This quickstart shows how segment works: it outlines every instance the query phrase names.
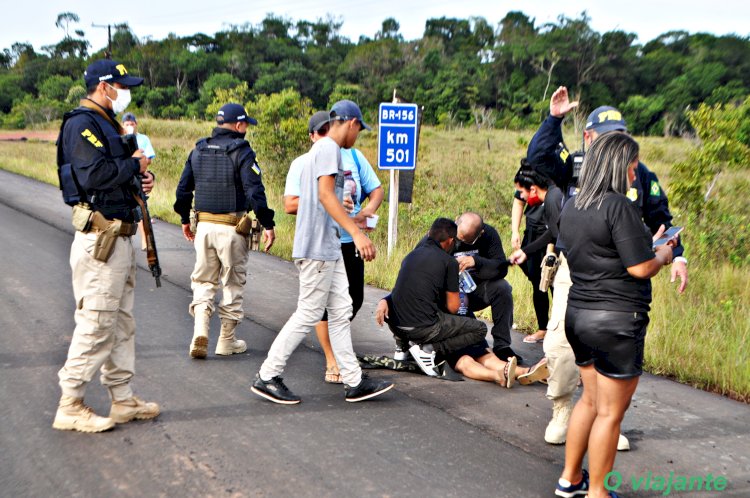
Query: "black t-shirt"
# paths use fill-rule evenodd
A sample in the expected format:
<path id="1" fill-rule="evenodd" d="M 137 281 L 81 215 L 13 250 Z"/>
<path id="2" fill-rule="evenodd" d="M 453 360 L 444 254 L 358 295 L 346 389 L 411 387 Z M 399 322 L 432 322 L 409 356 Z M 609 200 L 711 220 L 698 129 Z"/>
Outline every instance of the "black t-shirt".
<path id="1" fill-rule="evenodd" d="M 474 258 L 475 266 L 468 270 L 476 282 L 500 279 L 504 278 L 507 274 L 509 265 L 504 251 L 500 237 L 495 228 L 490 225 L 485 223 L 483 225 L 481 234 L 475 244 L 472 245 L 456 239 L 456 245 L 451 253 L 454 257 L 465 256 L 470 256 Z M 426 243 L 429 239 L 426 235 L 419 243 L 417 247 Z"/>
<path id="2" fill-rule="evenodd" d="M 574 199 L 566 203 L 560 218 L 560 238 L 563 242 L 564 250 L 570 268 L 572 283 L 567 304 L 578 308 L 619 311 L 647 312 L 652 298 L 650 279 L 636 279 L 627 272 L 627 268 L 656 257 L 652 249 L 652 239 L 641 219 L 638 210 L 628 198 L 620 194 L 609 192 L 604 197 L 601 207 L 594 205 L 585 210 L 576 210 Z"/>
<path id="3" fill-rule="evenodd" d="M 543 209 L 542 221 L 545 228 L 544 232 L 522 248 L 527 255 L 539 252 L 544 252 L 548 244 L 555 243 L 558 237 L 558 223 L 563 204 L 563 194 L 561 190 L 554 185 L 551 185 L 546 194 L 545 199 L 542 205 Z"/>
<path id="4" fill-rule="evenodd" d="M 389 318 L 389 323 L 397 326 L 410 327 L 427 327 L 437 322 L 438 317 L 437 313 L 445 299 L 445 292 L 458 292 L 458 264 L 455 258 L 442 249 L 436 241 L 428 239 L 425 243 L 421 244 L 406 256 L 403 261 L 393 290 L 391 294 Z"/>

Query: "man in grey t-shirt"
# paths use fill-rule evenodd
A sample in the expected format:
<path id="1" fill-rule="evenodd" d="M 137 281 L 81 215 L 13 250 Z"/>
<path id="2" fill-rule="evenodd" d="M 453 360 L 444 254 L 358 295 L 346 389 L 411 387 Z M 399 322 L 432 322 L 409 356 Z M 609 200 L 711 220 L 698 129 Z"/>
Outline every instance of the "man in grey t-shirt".
<path id="1" fill-rule="evenodd" d="M 300 178 L 300 192 L 293 251 L 292 255 L 294 259 L 302 258 L 323 261 L 334 261 L 341 258 L 340 241 L 340 227 L 328 213 L 323 205 L 319 200 L 319 184 L 318 179 L 323 176 L 333 176 L 335 180 L 335 194 L 338 200 L 343 198 L 343 183 L 344 179 L 339 145 L 331 138 L 327 136 L 314 143 L 309 153 L 300 158 L 305 162 Z"/>
<path id="2" fill-rule="evenodd" d="M 352 302 L 348 292 L 348 281 L 339 242 L 340 228 L 349 232 L 360 255 L 366 261 L 372 261 L 376 255 L 375 247 L 349 216 L 342 205 L 344 179 L 340 151 L 341 147 L 352 148 L 361 129 L 371 129 L 364 122 L 359 107 L 353 101 L 343 100 L 335 103 L 330 112 L 331 125 L 327 137 L 316 142 L 307 156 L 308 163 L 304 166 L 301 178 L 293 253 L 293 257 L 300 274 L 300 288 L 297 308 L 275 339 L 251 387 L 252 392 L 273 402 L 281 404 L 297 404 L 302 400 L 287 388 L 280 377 L 291 354 L 322 318 L 324 311 L 328 311 L 330 342 L 339 365 L 346 392 L 345 401 L 354 402 L 366 400 L 390 390 L 393 386 L 390 382 L 371 379 L 363 375 L 353 350 L 349 318 L 352 312 Z"/>

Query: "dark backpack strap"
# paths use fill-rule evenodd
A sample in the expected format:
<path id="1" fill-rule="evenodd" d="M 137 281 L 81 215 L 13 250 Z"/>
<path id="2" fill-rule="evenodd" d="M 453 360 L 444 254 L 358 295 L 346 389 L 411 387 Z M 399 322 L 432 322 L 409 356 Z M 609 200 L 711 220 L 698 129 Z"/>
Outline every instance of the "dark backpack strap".
<path id="1" fill-rule="evenodd" d="M 350 151 L 353 157 L 353 159 L 357 168 L 359 178 L 360 188 L 360 196 L 359 203 L 362 204 L 369 194 L 369 192 L 365 192 L 362 186 L 362 167 L 360 162 L 358 158 L 357 149 L 351 147 Z"/>

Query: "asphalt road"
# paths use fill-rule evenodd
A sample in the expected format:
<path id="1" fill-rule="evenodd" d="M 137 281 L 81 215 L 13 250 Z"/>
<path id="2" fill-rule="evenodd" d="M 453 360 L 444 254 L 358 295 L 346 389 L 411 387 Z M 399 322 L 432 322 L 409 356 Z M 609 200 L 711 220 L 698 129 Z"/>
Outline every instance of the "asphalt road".
<path id="1" fill-rule="evenodd" d="M 320 354 L 303 345 L 292 358 L 287 369 L 287 384 L 304 399 L 299 406 L 278 406 L 251 395 L 248 387 L 274 336 L 274 332 L 245 319 L 241 326 L 241 335 L 252 340 L 248 353 L 220 359 L 210 355 L 207 361 L 192 360 L 186 355 L 192 324 L 185 311 L 191 294 L 166 280 L 161 289 L 153 289 L 148 272 L 139 270 L 136 305 L 137 335 L 137 372 L 133 385 L 139 397 L 160 402 L 163 412 L 156 421 L 132 422 L 107 433 L 87 435 L 50 429 L 59 395 L 56 373 L 64 361 L 74 324 L 68 260 L 70 235 L 0 204 L 0 289 L 0 328 L 3 332 L 0 365 L 1 426 L 0 496 L 258 496 L 546 496 L 560 468 L 440 410 L 395 390 L 372 401 L 355 404 L 345 403 L 343 388 L 320 382 Z M 94 380 L 85 399 L 99 413 L 108 413 L 109 404 L 105 390 Z"/>
<path id="2" fill-rule="evenodd" d="M 73 230 L 57 189 L 0 170 L 0 418 L 0 496 L 401 496 L 550 497 L 564 460 L 564 447 L 546 445 L 541 438 L 551 410 L 541 385 L 505 390 L 487 382 L 442 382 L 421 375 L 376 371 L 371 374 L 392 379 L 397 388 L 373 401 L 346 404 L 342 387 L 322 383 L 323 360 L 315 340 L 306 340 L 292 357 L 284 377 L 292 390 L 304 398 L 299 406 L 272 405 L 250 393 L 248 388 L 274 336 L 293 311 L 297 288 L 297 275 L 291 263 L 259 253 L 251 253 L 244 319 L 237 332 L 250 345 L 246 354 L 196 361 L 186 355 L 193 325 L 186 309 L 190 300 L 189 275 L 194 261 L 192 249 L 181 237 L 179 228 L 158 222 L 156 230 L 165 276 L 157 290 L 140 254 L 135 314 L 138 325 L 135 392 L 145 399 L 160 402 L 163 412 L 155 421 L 131 422 L 106 433 L 93 435 L 55 431 L 51 427 L 59 395 L 56 373 L 63 364 L 73 329 L 73 302 L 68 259 Z M 615 469 L 625 478 L 620 494 L 628 497 L 665 496 L 662 490 L 635 490 L 633 483 L 648 476 L 723 476 L 729 481 L 726 491 L 668 492 L 669 496 L 702 497 L 750 497 L 750 407 L 652 375 L 643 375 L 622 430 L 630 438 L 632 451 L 618 454 Z M 379 354 L 392 352 L 393 338 L 373 324 L 372 311 L 383 291 L 367 287 L 364 306 L 353 323 L 354 350 Z M 90 385 L 86 400 L 98 413 L 108 414 L 109 401 L 97 378 Z M 532 362 L 541 355 L 541 345 L 525 345 L 514 332 L 513 347 Z M 218 324 L 213 320 L 212 353 Z"/>

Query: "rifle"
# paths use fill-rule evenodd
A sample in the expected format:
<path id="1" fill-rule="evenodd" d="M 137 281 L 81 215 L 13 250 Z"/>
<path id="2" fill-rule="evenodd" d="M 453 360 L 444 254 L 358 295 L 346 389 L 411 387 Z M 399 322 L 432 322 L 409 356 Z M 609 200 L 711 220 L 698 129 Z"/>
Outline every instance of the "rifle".
<path id="1" fill-rule="evenodd" d="M 134 190 L 132 194 L 141 211 L 143 229 L 147 245 L 146 249 L 148 266 L 156 282 L 156 287 L 161 287 L 160 279 L 162 272 L 159 262 L 158 257 L 151 219 L 147 204 L 147 197 L 143 191 L 141 186 L 141 182 L 134 178 L 133 183 Z M 126 134 L 119 137 L 123 150 L 124 157 L 130 157 L 138 148 L 136 136 L 131 134 Z"/>
<path id="2" fill-rule="evenodd" d="M 149 268 L 156 282 L 156 287 L 161 287 L 160 279 L 162 272 L 159 262 L 151 218 L 148 208 L 145 195 L 141 188 L 138 192 L 133 194 L 135 199 L 141 210 L 143 221 L 143 229 L 147 244 L 147 260 Z"/>

